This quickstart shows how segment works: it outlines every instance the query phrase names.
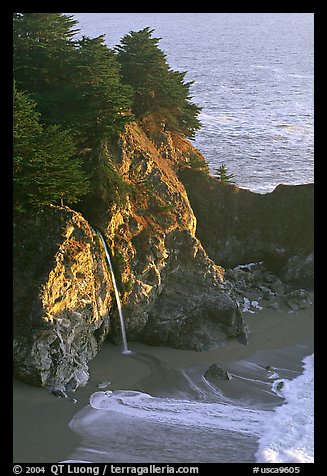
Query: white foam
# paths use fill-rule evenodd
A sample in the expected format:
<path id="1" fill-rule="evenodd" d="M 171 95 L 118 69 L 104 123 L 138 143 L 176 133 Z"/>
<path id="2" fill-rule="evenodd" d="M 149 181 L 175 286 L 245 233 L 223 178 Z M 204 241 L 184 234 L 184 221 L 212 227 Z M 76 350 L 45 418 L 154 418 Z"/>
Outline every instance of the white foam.
<path id="1" fill-rule="evenodd" d="M 181 453 L 186 454 L 190 447 L 197 448 L 199 458 L 210 457 L 210 461 L 216 461 L 214 444 L 204 449 L 203 445 L 209 435 L 213 439 L 222 437 L 225 446 L 227 462 L 236 457 L 233 452 L 228 455 L 229 445 L 242 445 L 237 449 L 244 454 L 248 453 L 250 447 L 258 441 L 259 447 L 256 456 L 258 462 L 313 462 L 313 424 L 312 381 L 313 357 L 304 359 L 305 367 L 304 374 L 292 380 L 280 379 L 276 370 L 269 372 L 270 381 L 262 382 L 260 376 L 267 379 L 267 369 L 250 362 L 243 362 L 247 369 L 251 371 L 251 377 L 277 394 L 285 403 L 274 410 L 259 408 L 246 401 L 236 402 L 222 392 L 215 392 L 215 401 L 207 400 L 209 386 L 206 393 L 199 392 L 201 399 L 194 400 L 152 396 L 142 392 L 126 390 L 98 391 L 91 395 L 89 405 L 78 412 L 70 423 L 70 428 L 81 437 L 82 444 L 68 459 L 89 460 L 99 462 L 118 457 L 125 460 L 127 454 L 131 463 L 134 454 L 142 461 L 158 457 L 163 437 L 166 447 L 165 454 L 174 459 L 168 460 L 176 462 Z M 186 433 L 189 435 L 182 448 L 176 447 L 178 438 Z M 124 452 L 127 446 L 133 453 Z M 172 457 L 170 451 L 170 447 L 174 448 Z M 145 447 L 147 456 L 142 455 Z M 277 386 L 283 381 L 282 388 Z M 133 445 L 136 437 L 138 444 Z M 228 432 L 224 436 L 221 432 Z"/>
<path id="2" fill-rule="evenodd" d="M 263 307 L 259 305 L 258 301 L 254 300 L 252 302 L 251 300 L 251 305 L 254 309 L 255 308 L 259 310 L 262 310 L 263 308 Z"/>
<path id="3" fill-rule="evenodd" d="M 251 303 L 249 299 L 244 296 L 243 299 L 243 303 L 242 312 L 254 313 L 254 311 L 250 309 Z"/>
<path id="4" fill-rule="evenodd" d="M 108 408 L 108 405 L 110 405 L 110 399 L 112 392 L 113 391 L 108 391 L 102 392 L 104 391 L 100 391 L 92 394 L 90 398 L 90 404 L 92 408 L 102 410 Z"/>
<path id="5" fill-rule="evenodd" d="M 313 463 L 314 459 L 313 434 L 313 405 L 314 389 L 313 385 L 314 373 L 314 356 L 312 355 L 303 359 L 304 365 L 304 373 L 291 381 L 283 380 L 284 385 L 277 393 L 285 398 L 285 404 L 278 407 L 266 417 L 262 430 L 262 435 L 259 441 L 259 448 L 256 454 L 257 462 L 282 463 Z M 276 380 L 274 383 L 275 388 L 280 381 Z"/>
<path id="6" fill-rule="evenodd" d="M 211 428 L 217 428 L 226 430 L 259 435 L 261 416 L 261 412 L 253 409 L 234 405 L 229 402 L 223 403 L 209 403 L 187 400 L 178 400 L 170 398 L 157 398 L 145 393 L 133 391 L 121 390 L 112 392 L 96 392 L 90 396 L 90 404 L 93 409 L 102 410 L 102 420 L 110 417 L 109 412 L 122 414 L 126 416 L 136 417 L 168 424 L 176 424 L 189 427 L 194 427 L 196 421 L 196 427 Z M 87 428 L 87 416 L 83 416 L 84 422 L 83 426 Z"/>

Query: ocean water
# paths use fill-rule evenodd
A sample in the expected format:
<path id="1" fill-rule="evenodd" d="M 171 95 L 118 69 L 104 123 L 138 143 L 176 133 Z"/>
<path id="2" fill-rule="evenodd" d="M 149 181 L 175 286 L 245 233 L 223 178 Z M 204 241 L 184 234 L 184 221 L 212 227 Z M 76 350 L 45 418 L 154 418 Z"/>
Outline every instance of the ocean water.
<path id="1" fill-rule="evenodd" d="M 294 463 L 313 463 L 313 355 L 308 355 L 303 360 L 304 368 L 297 368 L 292 365 L 292 369 L 276 365 L 272 371 L 258 360 L 236 361 L 228 368 L 233 378 L 216 386 L 203 377 L 203 368 L 195 367 L 182 370 L 177 384 L 176 375 L 171 380 L 171 384 L 156 394 L 133 390 L 97 391 L 90 396 L 90 404 L 78 412 L 70 423 L 70 429 L 80 437 L 80 444 L 64 461 L 130 463 L 244 463 L 267 462 Z M 137 353 L 129 357 L 151 362 L 152 367 L 156 358 Z M 161 374 L 165 382 L 169 381 L 169 370 Z M 157 361 L 158 372 L 162 372 L 162 365 Z M 278 388 L 282 381 L 284 387 Z"/>
<path id="2" fill-rule="evenodd" d="M 259 448 L 256 454 L 257 462 L 266 462 L 273 463 L 277 462 L 314 463 L 314 443 L 313 439 L 314 429 L 314 355 L 310 355 L 303 360 L 304 364 L 304 373 L 293 380 L 289 381 L 280 380 L 275 382 L 275 389 L 279 382 L 283 381 L 284 385 L 280 392 L 281 396 L 285 399 L 285 403 L 281 406 L 276 408 L 270 418 L 264 422 L 262 433 L 259 443 Z"/>
<path id="3" fill-rule="evenodd" d="M 107 45 L 114 48 L 125 34 L 149 26 L 154 29 L 154 36 L 161 38 L 159 46 L 166 54 L 169 65 L 174 69 L 188 72 L 186 79 L 194 82 L 191 90 L 192 100 L 203 108 L 200 117 L 203 127 L 196 135 L 194 144 L 205 156 L 213 174 L 219 165 L 224 162 L 238 185 L 260 193 L 271 192 L 278 183 L 296 184 L 314 182 L 314 123 L 313 96 L 314 62 L 313 58 L 314 42 L 313 13 L 73 13 L 83 34 L 92 37 L 105 33 Z"/>

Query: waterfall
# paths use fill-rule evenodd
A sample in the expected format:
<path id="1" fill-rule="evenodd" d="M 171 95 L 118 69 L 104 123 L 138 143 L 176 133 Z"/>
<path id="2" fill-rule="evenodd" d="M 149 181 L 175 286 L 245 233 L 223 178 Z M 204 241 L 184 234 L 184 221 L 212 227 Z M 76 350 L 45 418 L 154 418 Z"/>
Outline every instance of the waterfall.
<path id="1" fill-rule="evenodd" d="M 105 241 L 101 233 L 97 229 L 96 231 L 103 245 L 109 266 L 116 299 L 119 316 L 120 322 L 121 331 L 123 342 L 123 349 L 122 354 L 129 354 L 132 352 L 128 348 L 126 333 L 125 328 L 124 321 L 119 294 L 112 265 L 109 252 Z"/>

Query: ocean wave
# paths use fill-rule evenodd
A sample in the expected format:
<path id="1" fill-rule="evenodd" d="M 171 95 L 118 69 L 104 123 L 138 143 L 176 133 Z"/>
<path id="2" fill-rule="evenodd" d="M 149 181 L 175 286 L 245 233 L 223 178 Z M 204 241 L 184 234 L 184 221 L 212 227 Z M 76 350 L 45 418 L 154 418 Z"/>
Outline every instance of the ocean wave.
<path id="1" fill-rule="evenodd" d="M 284 129 L 292 131 L 292 130 L 297 131 L 308 131 L 312 128 L 311 127 L 310 125 L 302 125 L 286 124 L 282 124 L 284 123 L 276 125 L 277 128 Z"/>
<path id="2" fill-rule="evenodd" d="M 264 424 L 261 437 L 259 441 L 259 448 L 256 454 L 257 463 L 314 463 L 313 430 L 313 404 L 314 354 L 303 358 L 304 370 L 303 374 L 292 380 L 282 380 L 274 382 L 276 389 L 276 393 L 285 398 L 285 403 L 274 410 Z M 277 391 L 278 383 L 283 382 L 282 388 Z"/>
<path id="3" fill-rule="evenodd" d="M 106 412 L 110 420 L 110 413 L 120 413 L 126 416 L 142 418 L 144 421 L 151 420 L 171 425 L 179 425 L 189 427 L 217 428 L 230 431 L 255 434 L 259 434 L 260 423 L 261 419 L 261 413 L 256 410 L 242 406 L 233 405 L 229 403 L 207 403 L 189 400 L 180 400 L 169 398 L 164 398 L 154 397 L 145 393 L 125 390 L 110 392 L 96 392 L 90 396 L 90 404 L 93 410 L 100 410 L 102 414 L 101 419 L 105 417 Z"/>
<path id="4" fill-rule="evenodd" d="M 237 117 L 232 115 L 226 114 L 215 114 L 201 113 L 199 117 L 202 122 L 209 123 L 213 122 L 216 123 L 222 123 L 232 121 L 237 119 Z"/>
<path id="5" fill-rule="evenodd" d="M 159 456 L 169 462 L 179 462 L 186 456 L 185 462 L 189 462 L 195 454 L 198 462 L 253 462 L 256 457 L 258 462 L 313 462 L 312 436 L 312 378 L 313 356 L 304 359 L 304 373 L 293 379 L 292 371 L 252 361 L 235 361 L 228 365 L 233 378 L 230 382 L 211 383 L 204 379 L 202 370 L 196 367 L 183 370 L 185 392 L 181 394 L 173 392 L 171 396 L 157 396 L 137 390 L 118 390 L 98 391 L 89 396 L 89 404 L 78 412 L 70 423 L 70 429 L 80 437 L 80 445 L 66 460 L 101 462 L 112 460 L 119 462 L 154 462 Z M 219 450 L 217 454 L 217 441 L 219 441 Z M 282 405 L 274 407 L 284 401 Z"/>

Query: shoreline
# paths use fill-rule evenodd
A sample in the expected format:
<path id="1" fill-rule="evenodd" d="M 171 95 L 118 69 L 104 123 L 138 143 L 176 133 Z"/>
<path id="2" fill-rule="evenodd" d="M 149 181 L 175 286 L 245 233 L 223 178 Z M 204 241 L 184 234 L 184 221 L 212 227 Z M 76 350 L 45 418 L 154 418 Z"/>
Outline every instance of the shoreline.
<path id="1" fill-rule="evenodd" d="M 178 389 L 183 371 L 195 369 L 205 371 L 213 362 L 221 365 L 227 370 L 233 372 L 240 361 L 251 361 L 263 366 L 279 366 L 284 363 L 286 368 L 294 369 L 294 378 L 302 372 L 302 360 L 305 356 L 314 353 L 313 328 L 314 305 L 309 308 L 292 314 L 286 309 L 279 311 L 266 308 L 254 314 L 245 313 L 244 317 L 249 329 L 248 345 L 240 344 L 236 339 L 230 340 L 227 344 L 212 351 L 200 352 L 162 347 L 153 347 L 137 342 L 129 342 L 129 348 L 135 353 L 131 355 L 122 354 L 120 347 L 106 342 L 100 352 L 89 364 L 90 378 L 88 384 L 83 388 L 77 390 L 72 396 L 77 399 L 77 404 L 68 399 L 58 399 L 48 393 L 46 389 L 36 387 L 14 380 L 14 452 L 13 463 L 57 463 L 68 458 L 78 445 L 80 439 L 69 427 L 69 423 L 77 412 L 89 404 L 89 396 L 98 390 L 98 384 L 105 381 L 110 381 L 107 390 L 137 390 L 156 396 L 169 395 L 173 388 Z M 228 389 L 234 396 L 241 395 L 242 388 L 239 379 L 233 379 Z M 278 406 L 278 396 L 271 401 Z M 226 388 L 226 382 L 222 382 L 222 387 Z"/>

